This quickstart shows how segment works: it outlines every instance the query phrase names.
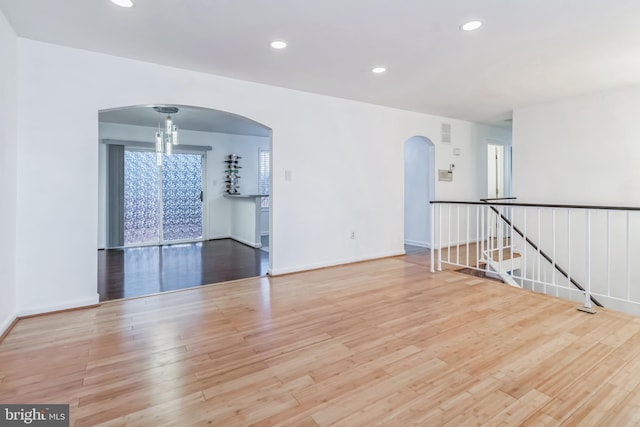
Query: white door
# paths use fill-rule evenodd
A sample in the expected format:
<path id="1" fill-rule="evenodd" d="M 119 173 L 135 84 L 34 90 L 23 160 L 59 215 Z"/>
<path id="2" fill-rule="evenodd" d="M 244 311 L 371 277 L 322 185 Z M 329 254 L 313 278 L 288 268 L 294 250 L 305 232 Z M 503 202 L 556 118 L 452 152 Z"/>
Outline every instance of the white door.
<path id="1" fill-rule="evenodd" d="M 505 150 L 503 145 L 499 145 L 489 144 L 488 147 L 488 192 L 487 196 L 490 198 L 501 198 L 505 197 L 505 181 L 504 177 L 505 165 Z"/>

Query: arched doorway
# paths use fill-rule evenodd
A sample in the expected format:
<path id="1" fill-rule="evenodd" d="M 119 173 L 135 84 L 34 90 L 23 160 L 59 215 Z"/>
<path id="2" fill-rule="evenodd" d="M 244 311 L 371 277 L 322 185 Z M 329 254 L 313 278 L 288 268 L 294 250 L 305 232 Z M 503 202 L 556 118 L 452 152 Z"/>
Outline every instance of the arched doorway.
<path id="1" fill-rule="evenodd" d="M 435 145 L 431 140 L 423 136 L 415 136 L 404 142 L 404 235 L 405 251 L 410 252 L 415 252 L 433 247 L 430 224 L 431 220 L 431 211 L 429 202 L 435 198 Z"/>
<path id="2" fill-rule="evenodd" d="M 271 161 L 271 129 L 252 120 L 231 113 L 199 107 L 161 104 L 115 108 L 99 112 L 99 170 L 98 291 L 101 301 L 137 296 L 268 274 L 270 267 L 270 205 L 269 194 Z M 177 126 L 178 144 L 169 144 L 169 139 L 168 118 Z M 230 185 L 230 172 L 239 179 Z"/>

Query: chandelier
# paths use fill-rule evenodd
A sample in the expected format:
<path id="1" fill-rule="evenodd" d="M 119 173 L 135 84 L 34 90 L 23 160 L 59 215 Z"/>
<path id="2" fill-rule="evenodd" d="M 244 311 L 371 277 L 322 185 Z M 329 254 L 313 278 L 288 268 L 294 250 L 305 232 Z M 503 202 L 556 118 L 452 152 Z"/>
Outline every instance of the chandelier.
<path id="1" fill-rule="evenodd" d="M 165 119 L 164 130 L 160 124 L 157 133 L 156 131 L 155 141 L 157 165 L 161 167 L 163 154 L 171 155 L 173 149 L 173 145 L 178 145 L 178 128 L 174 123 L 171 114 L 175 114 L 180 110 L 176 107 L 158 106 L 154 106 L 153 109 L 162 114 L 167 114 L 167 118 Z"/>

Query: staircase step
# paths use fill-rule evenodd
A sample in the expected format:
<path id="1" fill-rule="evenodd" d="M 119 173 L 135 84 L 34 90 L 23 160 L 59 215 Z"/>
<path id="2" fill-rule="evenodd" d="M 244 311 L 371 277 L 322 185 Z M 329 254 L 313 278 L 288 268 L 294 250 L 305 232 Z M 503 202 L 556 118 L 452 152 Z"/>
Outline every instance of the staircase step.
<path id="1" fill-rule="evenodd" d="M 487 275 L 492 275 L 502 280 L 506 284 L 516 287 L 521 287 L 513 278 L 510 273 L 521 268 L 521 263 L 520 256 L 516 257 L 517 252 L 514 252 L 514 258 L 504 259 L 500 262 L 497 260 L 488 260 L 487 267 L 488 270 Z"/>
<path id="2" fill-rule="evenodd" d="M 503 262 L 505 260 L 510 260 L 512 255 L 510 250 L 503 250 L 502 255 Z M 499 250 L 493 250 L 492 252 L 492 258 L 495 262 L 499 261 L 500 255 Z M 513 259 L 519 258 L 522 257 L 520 253 L 514 250 L 513 255 Z"/>

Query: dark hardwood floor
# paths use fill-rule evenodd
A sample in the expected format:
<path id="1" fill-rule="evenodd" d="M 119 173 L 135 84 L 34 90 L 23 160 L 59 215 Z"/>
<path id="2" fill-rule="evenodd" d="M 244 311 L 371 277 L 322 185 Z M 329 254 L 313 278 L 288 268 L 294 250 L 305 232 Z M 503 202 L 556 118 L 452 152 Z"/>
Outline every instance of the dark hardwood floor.
<path id="1" fill-rule="evenodd" d="M 247 246 L 230 239 L 222 239 L 195 243 L 102 250 L 98 250 L 98 292 L 102 301 L 133 297 L 239 279 L 266 275 L 268 268 L 269 253 L 264 251 Z"/>

